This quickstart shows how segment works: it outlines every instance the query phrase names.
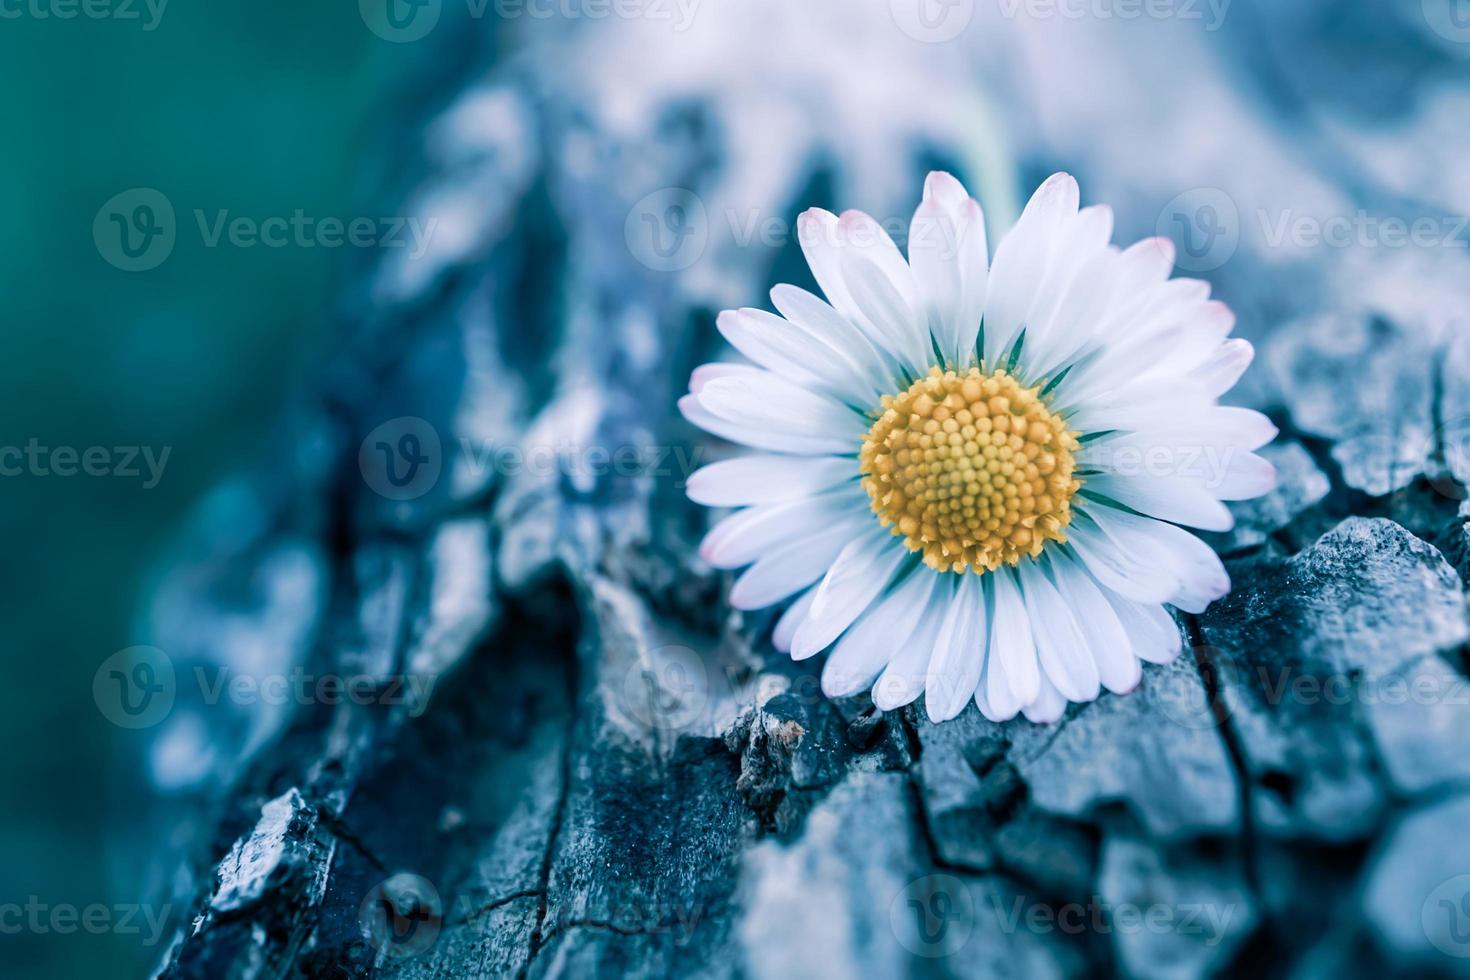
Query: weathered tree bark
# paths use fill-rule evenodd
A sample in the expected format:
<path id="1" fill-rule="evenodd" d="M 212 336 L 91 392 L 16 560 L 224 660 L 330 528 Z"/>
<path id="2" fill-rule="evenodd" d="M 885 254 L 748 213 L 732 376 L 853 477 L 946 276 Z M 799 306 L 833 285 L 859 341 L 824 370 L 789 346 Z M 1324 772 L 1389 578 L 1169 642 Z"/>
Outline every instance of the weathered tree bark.
<path id="1" fill-rule="evenodd" d="M 160 964 L 165 978 L 578 976 L 586 974 L 784 976 L 1350 974 L 1463 968 L 1470 899 L 1470 712 L 1462 696 L 1470 549 L 1458 498 L 1470 471 L 1458 446 L 1470 408 L 1470 344 L 1345 303 L 1311 319 L 1320 292 L 1359 273 L 1342 263 L 1310 273 L 1317 288 L 1271 293 L 1286 280 L 1247 253 L 1220 276 L 1244 298 L 1243 329 L 1265 341 L 1249 397 L 1281 423 L 1279 491 L 1238 509 L 1239 528 L 1214 542 L 1228 557 L 1236 589 L 1200 617 L 1180 617 L 1189 645 L 1175 665 L 1148 668 L 1140 691 L 1075 707 L 1055 726 L 986 723 L 975 711 L 936 727 L 913 708 L 880 715 L 866 698 L 824 700 L 813 663 L 793 664 L 769 647 L 770 615 L 738 615 L 723 603 L 729 582 L 696 558 L 706 516 L 681 489 L 692 464 L 718 452 L 673 411 L 693 365 L 724 355 L 711 319 L 721 305 L 757 305 L 770 282 L 802 276 L 794 250 L 736 243 L 721 216 L 731 203 L 775 219 L 850 192 L 855 204 L 907 214 L 924 158 L 966 159 L 967 125 L 938 111 L 869 120 L 855 147 L 819 134 L 795 149 L 772 139 L 767 166 L 734 153 L 777 100 L 729 101 L 711 90 L 657 92 L 628 121 L 599 100 L 636 44 L 626 25 L 587 49 L 562 39 L 584 76 L 573 93 L 549 71 L 513 66 L 468 85 L 405 155 L 404 213 L 447 221 L 425 257 L 390 254 L 351 283 L 347 333 L 286 441 L 300 449 L 219 490 L 159 590 L 150 618 L 175 667 L 369 680 L 348 699 L 314 686 L 281 709 L 179 700 L 153 755 L 153 778 L 174 801 L 164 891 L 196 912 Z M 679 195 L 692 188 L 705 213 L 693 262 L 638 237 Z M 1118 153 L 1086 159 L 1102 190 L 1123 187 Z M 793 109 L 814 130 L 831 105 Z M 1060 141 L 1031 133 L 1038 160 Z"/>

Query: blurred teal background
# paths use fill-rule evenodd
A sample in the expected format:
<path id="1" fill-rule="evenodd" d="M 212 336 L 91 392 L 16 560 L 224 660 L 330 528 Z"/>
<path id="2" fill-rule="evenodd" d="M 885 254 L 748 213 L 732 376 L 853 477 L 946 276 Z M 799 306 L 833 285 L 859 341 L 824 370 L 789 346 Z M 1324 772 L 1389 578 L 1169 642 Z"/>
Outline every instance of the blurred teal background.
<path id="1" fill-rule="evenodd" d="M 193 223 L 194 208 L 261 219 L 295 212 L 350 218 L 360 203 L 364 156 L 383 143 L 384 93 L 411 53 L 366 31 L 355 4 L 207 3 L 173 0 L 152 31 L 140 1 L 141 20 L 0 17 L 1 214 L 0 445 L 172 447 L 161 483 L 145 490 L 141 478 L 0 476 L 0 532 L 8 548 L 0 570 L 0 607 L 10 640 L 6 661 L 16 675 L 0 688 L 9 750 L 0 754 L 0 903 L 115 904 L 136 900 L 128 887 L 138 869 L 106 847 L 109 833 L 138 809 L 143 792 L 136 759 L 141 737 L 105 723 L 91 698 L 92 674 L 105 657 L 132 644 L 141 579 L 190 505 L 220 474 L 270 449 L 263 443 L 329 329 L 328 300 L 349 257 L 342 248 L 206 248 Z M 145 975 L 163 954 L 133 936 L 17 932 L 0 918 L 0 974 L 90 977 Z M 123 272 L 104 261 L 93 242 L 93 219 L 109 197 L 133 187 L 156 187 L 178 211 L 178 243 L 164 264 L 147 272 Z"/>

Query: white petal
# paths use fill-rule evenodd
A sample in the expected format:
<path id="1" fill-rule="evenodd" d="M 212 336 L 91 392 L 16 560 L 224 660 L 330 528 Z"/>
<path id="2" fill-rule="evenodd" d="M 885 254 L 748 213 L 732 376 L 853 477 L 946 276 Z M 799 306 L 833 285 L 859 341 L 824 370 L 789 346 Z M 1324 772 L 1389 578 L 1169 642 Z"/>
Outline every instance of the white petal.
<path id="1" fill-rule="evenodd" d="M 989 632 L 989 648 L 984 669 L 974 696 L 975 704 L 986 719 L 995 722 L 1009 721 L 1021 710 L 1022 702 L 1015 695 L 1005 676 L 1005 671 L 998 661 L 994 648 L 995 643 L 1003 639 L 1005 634 L 992 619 Z M 991 582 L 998 581 L 991 576 Z"/>
<path id="2" fill-rule="evenodd" d="M 1141 517 L 1105 506 L 1089 506 L 1087 513 L 1120 549 L 1168 572 L 1180 582 L 1179 589 L 1166 601 L 1188 612 L 1199 613 L 1211 602 L 1228 593 L 1230 584 L 1229 578 L 1218 556 L 1203 541 L 1181 528 L 1149 518 Z"/>
<path id="3" fill-rule="evenodd" d="M 977 201 L 970 199 L 964 203 L 962 216 L 959 220 L 959 237 L 960 247 L 959 264 L 963 282 L 957 333 L 956 363 L 964 365 L 978 358 L 977 343 L 988 295 L 990 258 L 983 211 Z"/>
<path id="4" fill-rule="evenodd" d="M 920 314 L 910 306 L 879 266 L 866 255 L 854 248 L 844 251 L 842 268 L 848 288 L 862 311 L 872 340 L 895 354 L 911 374 L 919 374 L 934 359 L 928 339 L 927 322 L 920 324 Z"/>
<path id="5" fill-rule="evenodd" d="M 957 179 L 938 170 L 927 175 L 923 199 L 911 222 L 908 244 L 909 262 L 940 352 L 959 366 L 967 365 L 975 356 L 974 348 L 987 292 L 989 258 L 983 212 Z"/>
<path id="6" fill-rule="evenodd" d="M 1206 485 L 1206 489 L 1222 500 L 1247 500 L 1256 498 L 1272 491 L 1277 486 L 1277 475 L 1273 464 L 1257 454 L 1246 452 L 1234 453 L 1227 461 L 1222 478 L 1216 485 Z"/>
<path id="7" fill-rule="evenodd" d="M 992 266 L 985 312 L 985 353 L 988 362 L 995 363 L 1011 346 L 1039 298 L 1039 289 L 1045 277 L 1057 235 L 1064 221 L 1076 214 L 1079 194 L 1076 182 L 1069 174 L 1059 173 L 1049 178 L 1035 192 L 1015 225 L 997 247 Z"/>
<path id="8" fill-rule="evenodd" d="M 1074 360 L 1095 351 L 1099 355 L 1091 367 L 1078 373 L 1072 384 L 1086 386 L 1097 380 L 1088 375 L 1100 373 L 1102 383 L 1111 385 L 1117 378 L 1137 375 L 1139 363 L 1148 364 L 1158 355 L 1158 349 L 1146 346 L 1153 334 L 1175 323 L 1206 316 L 1207 285 L 1194 280 L 1167 280 L 1175 253 L 1170 240 L 1146 239 L 1117 254 L 1114 259 L 1104 260 L 1105 276 L 1113 282 L 1106 305 L 1088 310 L 1093 327 L 1088 332 L 1087 343 L 1078 348 Z"/>
<path id="9" fill-rule="evenodd" d="M 882 711 L 894 710 L 913 701 L 923 692 L 928 668 L 934 652 L 936 639 L 956 592 L 953 573 L 935 573 L 926 567 L 920 567 L 914 574 L 933 576 L 935 583 L 929 603 L 913 633 L 901 647 L 875 683 L 872 692 L 874 704 Z"/>
<path id="10" fill-rule="evenodd" d="M 1151 564 L 1142 556 L 1119 546 L 1090 519 L 1090 508 L 1079 508 L 1067 530 L 1068 541 L 1087 568 L 1104 586 L 1132 600 L 1155 604 L 1167 603 L 1180 589 L 1180 580 L 1167 569 Z"/>
<path id="11" fill-rule="evenodd" d="M 982 674 L 982 679 L 976 690 L 973 700 L 981 714 L 986 720 L 998 723 L 1006 721 L 1015 716 L 1014 710 L 1008 713 L 1003 709 L 998 710 L 990 704 L 988 691 L 989 685 L 993 683 L 990 677 L 989 662 Z"/>
<path id="12" fill-rule="evenodd" d="M 875 220 L 859 211 L 847 211 L 839 218 L 818 209 L 811 209 L 799 218 L 798 229 L 802 246 L 814 274 L 832 306 L 859 327 L 894 367 L 902 365 L 913 344 L 899 343 L 889 324 L 873 321 L 872 296 L 875 287 L 862 263 L 854 265 L 852 260 L 857 257 L 876 267 L 878 279 L 886 286 L 896 291 L 910 311 L 918 309 L 918 291 L 908 266 L 889 236 Z"/>
<path id="13" fill-rule="evenodd" d="M 869 534 L 848 544 L 827 573 L 820 586 L 809 615 L 794 637 L 791 652 L 793 659 L 800 660 L 813 656 L 828 646 L 861 615 L 888 584 L 907 553 L 886 529 L 875 527 Z"/>
<path id="14" fill-rule="evenodd" d="M 1011 719 L 1019 712 L 1021 705 L 1006 681 L 1004 671 L 995 660 L 992 654 L 988 653 L 980 682 L 976 690 L 974 699 L 977 706 L 988 720 L 1002 722 Z M 992 645 L 1000 636 L 992 630 L 989 640 Z"/>
<path id="15" fill-rule="evenodd" d="M 855 478 L 857 470 L 852 457 L 804 457 L 752 453 L 704 466 L 689 477 L 686 488 L 687 495 L 694 502 L 711 507 L 736 507 L 785 501 L 809 496 Z"/>
<path id="16" fill-rule="evenodd" d="M 1230 385 L 1215 391 L 1220 381 L 1207 378 L 1192 379 L 1192 372 L 1206 364 L 1223 345 L 1235 323 L 1235 315 L 1224 304 L 1192 295 L 1170 302 L 1163 296 L 1168 290 L 1161 286 L 1153 297 L 1147 297 L 1126 313 L 1122 323 L 1130 329 L 1125 336 L 1111 323 L 1104 324 L 1090 339 L 1094 349 L 1086 362 L 1078 365 L 1069 378 L 1066 396 L 1069 405 L 1087 405 L 1101 401 L 1122 401 L 1131 405 L 1149 397 L 1155 389 L 1165 390 L 1185 379 L 1194 381 L 1188 388 L 1197 399 L 1212 399 Z M 1141 326 L 1129 318 L 1148 317 Z"/>
<path id="17" fill-rule="evenodd" d="M 1079 288 L 1078 281 L 1084 270 L 1089 269 L 1094 258 L 1105 253 L 1112 228 L 1112 211 L 1104 206 L 1092 206 L 1064 220 L 1053 244 L 1052 254 L 1045 280 L 1038 286 L 1037 297 L 1026 319 L 1027 337 L 1025 362 L 1029 368 L 1053 362 L 1055 355 L 1071 345 L 1072 338 L 1057 320 L 1062 307 L 1071 293 Z M 1091 283 L 1086 283 L 1079 287 L 1085 290 Z"/>
<path id="18" fill-rule="evenodd" d="M 1189 372 L 1189 380 L 1210 398 L 1216 398 L 1233 388 L 1254 359 L 1254 348 L 1249 342 L 1241 338 L 1233 338 L 1221 344 L 1201 363 Z"/>
<path id="19" fill-rule="evenodd" d="M 1229 531 L 1234 525 L 1233 515 L 1214 495 L 1189 480 L 1147 476 L 1122 476 L 1111 472 L 1084 477 L 1084 489 L 1116 501 L 1141 513 L 1167 521 L 1211 531 Z"/>
<path id="20" fill-rule="evenodd" d="M 821 379 L 807 366 L 814 358 L 811 344 L 802 345 L 799 332 L 779 318 L 765 313 L 769 320 L 760 317 L 763 311 L 748 309 L 723 310 L 716 319 L 717 329 L 733 347 L 750 360 L 800 386 L 809 388 L 822 384 Z"/>
<path id="21" fill-rule="evenodd" d="M 758 377 L 765 373 L 761 369 L 753 365 L 731 362 L 711 362 L 699 366 L 691 373 L 690 384 L 690 394 L 698 394 L 706 384 L 718 378 L 735 377 Z"/>
<path id="22" fill-rule="evenodd" d="M 1136 603 L 1104 587 L 1102 591 L 1109 601 L 1132 642 L 1132 649 L 1139 658 L 1150 663 L 1165 664 L 1172 662 L 1182 650 L 1182 635 L 1178 625 L 1161 605 Z"/>
<path id="23" fill-rule="evenodd" d="M 681 397 L 676 405 L 684 418 L 693 425 L 720 438 L 756 448 L 775 448 L 763 444 L 771 441 L 767 434 L 750 430 L 745 427 L 729 423 L 715 417 L 700 405 L 696 394 L 690 394 Z M 745 442 L 747 438 L 751 438 L 754 442 Z"/>
<path id="24" fill-rule="evenodd" d="M 786 284 L 779 284 L 770 291 L 772 302 L 787 320 L 798 325 L 831 348 L 842 353 L 852 365 L 864 389 L 871 391 L 874 405 L 879 395 L 889 393 L 891 386 L 891 373 L 887 362 L 855 324 L 820 298 L 800 288 Z"/>
<path id="25" fill-rule="evenodd" d="M 783 547 L 795 539 L 808 537 L 828 527 L 835 521 L 863 514 L 867 495 L 855 487 L 791 501 L 746 508 L 721 520 L 706 535 L 700 545 L 700 557 L 714 567 L 727 569 L 741 567 Z"/>
<path id="26" fill-rule="evenodd" d="M 1030 704 L 1023 706 L 1022 712 L 1029 721 L 1039 724 L 1050 724 L 1060 719 L 1066 708 L 1067 700 L 1043 674 L 1038 698 Z"/>
<path id="27" fill-rule="evenodd" d="M 841 235 L 838 229 L 839 218 L 830 212 L 817 208 L 811 208 L 801 214 L 797 220 L 798 240 L 811 272 L 826 299 L 837 311 L 851 321 L 857 313 L 857 308 L 844 284 L 841 269 Z"/>
<path id="28" fill-rule="evenodd" d="M 963 207 L 972 199 L 961 182 L 950 173 L 943 171 L 931 171 L 926 177 L 923 188 L 923 200 L 933 201 L 952 213 Z"/>
<path id="29" fill-rule="evenodd" d="M 1118 288 L 1117 268 L 1121 256 L 1116 248 L 1108 247 L 1092 256 L 1079 272 L 1071 288 L 1062 299 L 1052 321 L 1052 330 L 1044 351 L 1028 357 L 1027 366 L 1032 377 L 1053 377 L 1062 369 L 1076 361 L 1082 352 L 1091 350 Z"/>
<path id="30" fill-rule="evenodd" d="M 821 678 L 823 692 L 829 697 L 848 697 L 871 687 L 876 677 L 895 655 L 909 643 L 919 624 L 937 584 L 937 576 L 920 567 L 911 574 L 896 588 L 874 605 L 841 637 L 824 667 Z"/>
<path id="31" fill-rule="evenodd" d="M 747 375 L 717 378 L 704 384 L 696 396 L 700 405 L 712 415 L 730 425 L 738 427 L 746 444 L 783 451 L 825 455 L 855 453 L 860 445 L 866 426 L 861 415 L 817 394 L 804 390 L 769 372 L 761 372 L 761 376 Z"/>
<path id="32" fill-rule="evenodd" d="M 1175 247 L 1171 239 L 1160 236 L 1140 240 L 1122 252 L 1123 264 L 1120 273 L 1130 292 L 1137 292 L 1148 286 L 1166 281 L 1172 271 L 1176 255 Z"/>
<path id="33" fill-rule="evenodd" d="M 974 696 L 985 664 L 987 636 L 985 598 L 980 576 L 966 573 L 953 598 L 935 642 L 925 681 L 925 703 L 930 721 L 941 722 L 955 717 Z"/>
<path id="34" fill-rule="evenodd" d="M 940 348 L 948 357 L 953 358 L 958 347 L 959 315 L 962 293 L 962 276 L 959 264 L 958 230 L 948 211 L 938 202 L 927 197 L 916 210 L 911 220 L 907 245 L 909 263 L 920 292 L 923 306 L 922 312 Z"/>
<path id="35" fill-rule="evenodd" d="M 746 357 L 801 387 L 825 391 L 846 402 L 869 406 L 874 402 L 875 392 L 864 383 L 864 378 L 855 365 L 839 350 L 832 348 L 797 324 L 761 310 L 747 309 L 722 311 L 717 319 L 717 327 L 729 342 Z"/>
<path id="36" fill-rule="evenodd" d="M 878 267 L 887 283 L 897 291 L 906 306 L 912 309 L 919 308 L 919 294 L 910 269 L 902 254 L 880 223 L 866 213 L 856 210 L 847 210 L 840 216 L 839 224 L 847 250 L 860 254 Z"/>
<path id="37" fill-rule="evenodd" d="M 1269 442 L 1277 433 L 1276 427 L 1262 414 L 1253 410 L 1228 406 L 1212 406 L 1196 411 L 1183 406 L 1159 405 L 1154 416 L 1144 420 L 1146 424 L 1133 431 L 1095 440 L 1084 446 L 1076 458 L 1080 464 L 1102 467 L 1114 472 L 1129 473 L 1129 467 L 1148 466 L 1150 475 L 1209 477 L 1217 473 L 1233 450 L 1254 451 Z"/>
<path id="38" fill-rule="evenodd" d="M 1041 665 L 1046 675 L 1059 692 L 1070 701 L 1083 702 L 1096 699 L 1100 688 L 1098 670 L 1090 655 L 1086 638 L 1066 602 L 1046 575 L 1034 562 L 1022 567 L 1022 589 L 1030 619 Z"/>
<path id="39" fill-rule="evenodd" d="M 1191 424 L 1220 444 L 1234 445 L 1252 451 L 1261 448 L 1275 438 L 1279 430 L 1266 416 L 1255 410 L 1231 406 L 1218 406 L 1203 419 L 1191 420 Z"/>
<path id="40" fill-rule="evenodd" d="M 816 594 L 816 587 L 813 586 L 801 594 L 783 613 L 773 629 L 772 646 L 781 653 L 789 653 L 792 640 L 797 629 L 807 616 Z"/>
<path id="41" fill-rule="evenodd" d="M 849 542 L 865 530 L 864 523 L 872 521 L 869 515 L 842 520 L 806 538 L 794 540 L 762 557 L 739 577 L 731 588 L 729 602 L 735 608 L 745 610 L 759 609 L 785 599 L 821 578 Z"/>
<path id="42" fill-rule="evenodd" d="M 1073 612 L 1078 622 L 1086 625 L 1083 634 L 1102 685 L 1112 693 L 1123 694 L 1135 689 L 1141 677 L 1141 666 L 1138 657 L 1134 655 L 1131 640 L 1114 610 L 1093 578 L 1081 565 L 1069 560 L 1059 560 L 1052 563 L 1058 590 Z"/>
<path id="43" fill-rule="evenodd" d="M 1189 487 L 1218 500 L 1250 499 L 1270 491 L 1275 485 L 1275 470 L 1267 461 L 1239 446 L 1215 441 L 1219 438 L 1202 428 L 1198 432 L 1150 430 L 1100 439 L 1084 448 L 1077 461 L 1084 467 L 1121 479 L 1134 487 L 1137 494 L 1155 494 L 1146 484 L 1166 484 L 1171 487 Z M 1084 486 L 1095 492 L 1114 497 L 1129 506 L 1172 521 L 1210 529 L 1219 528 L 1150 509 L 1103 488 L 1107 481 L 1101 476 L 1083 473 Z M 1174 509 L 1193 505 L 1177 500 L 1172 505 Z"/>
<path id="44" fill-rule="evenodd" d="M 994 610 L 991 624 L 990 669 L 1004 679 L 1018 707 L 1034 701 L 1039 691 L 1039 664 L 1028 613 L 1014 571 L 1007 567 L 993 572 Z M 1007 700 L 996 696 L 992 701 Z"/>
<path id="45" fill-rule="evenodd" d="M 832 453 L 830 440 L 818 440 L 724 419 L 713 414 L 700 403 L 698 394 L 691 394 L 679 398 L 678 408 L 687 421 L 701 429 L 721 438 L 756 449 L 810 456 L 826 456 Z"/>

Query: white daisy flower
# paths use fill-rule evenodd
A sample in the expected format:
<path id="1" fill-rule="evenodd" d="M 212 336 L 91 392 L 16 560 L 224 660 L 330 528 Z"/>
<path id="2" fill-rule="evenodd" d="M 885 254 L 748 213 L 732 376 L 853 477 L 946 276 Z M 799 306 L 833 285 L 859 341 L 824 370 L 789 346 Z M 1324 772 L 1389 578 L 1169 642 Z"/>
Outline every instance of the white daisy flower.
<path id="1" fill-rule="evenodd" d="M 1143 661 L 1165 664 L 1181 652 L 1181 635 L 1165 604 L 1196 613 L 1229 590 L 1229 578 L 1214 551 L 1184 527 L 1227 531 L 1233 519 L 1221 501 L 1254 498 L 1274 486 L 1273 467 L 1254 452 L 1275 437 L 1275 427 L 1259 412 L 1216 404 L 1253 359 L 1248 342 L 1229 338 L 1234 316 L 1197 280 L 1170 279 L 1174 248 L 1163 238 L 1120 249 L 1111 245 L 1112 211 L 1100 205 L 1081 209 L 1073 177 L 1057 173 L 1040 187 L 990 261 L 981 208 L 954 177 L 932 172 L 910 226 L 907 261 L 873 217 L 809 209 L 797 223 L 803 252 L 827 300 L 785 284 L 770 292 L 780 316 L 750 308 L 721 313 L 719 331 L 754 364 L 718 363 L 697 368 L 679 408 L 693 424 L 756 452 L 704 467 L 689 479 L 688 495 L 701 505 L 738 509 L 709 530 L 700 552 L 713 567 L 746 568 L 730 590 L 731 605 L 748 611 L 796 598 L 775 626 L 774 644 L 799 660 L 832 648 L 821 678 L 827 696 L 849 696 L 869 688 L 879 709 L 891 710 L 923 696 L 931 720 L 952 719 L 972 698 L 986 718 L 1055 721 L 1068 704 L 1135 688 Z"/>

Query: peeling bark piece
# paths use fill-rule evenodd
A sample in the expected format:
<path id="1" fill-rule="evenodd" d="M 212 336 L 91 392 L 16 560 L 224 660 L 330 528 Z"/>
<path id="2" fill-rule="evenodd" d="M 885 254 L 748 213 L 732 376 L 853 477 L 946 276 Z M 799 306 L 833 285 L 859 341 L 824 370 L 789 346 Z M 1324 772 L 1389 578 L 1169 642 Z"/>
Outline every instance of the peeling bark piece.
<path id="1" fill-rule="evenodd" d="M 1435 549 L 1387 519 L 1348 518 L 1298 555 L 1235 566 L 1235 590 L 1204 613 L 1200 621 L 1221 679 L 1222 697 L 1253 785 L 1255 816 L 1271 832 L 1341 841 L 1369 835 L 1388 799 L 1373 775 L 1373 749 L 1363 730 L 1364 700 L 1395 670 L 1418 657 L 1461 644 L 1470 633 L 1458 579 Z"/>
<path id="2" fill-rule="evenodd" d="M 644 596 L 627 584 L 594 573 L 584 577 L 581 604 L 595 644 L 588 649 L 596 653 L 597 697 L 607 721 L 655 754 L 669 754 L 682 734 L 716 738 L 739 716 L 755 693 L 749 683 L 756 665 L 730 643 L 712 642 L 708 636 L 689 629 L 676 620 L 653 615 Z"/>
<path id="3" fill-rule="evenodd" d="M 409 674 L 439 677 L 458 662 L 490 628 L 498 609 L 491 573 L 492 554 L 487 523 L 483 518 L 464 518 L 447 522 L 438 528 L 429 547 L 430 596 L 424 620 L 419 625 L 406 657 Z"/>
<path id="4" fill-rule="evenodd" d="M 1284 561 L 1257 564 L 1236 584 L 1233 592 L 1202 614 L 1205 636 L 1217 649 L 1252 648 L 1272 663 L 1290 666 L 1316 665 L 1378 677 L 1410 659 L 1462 643 L 1470 632 L 1458 579 L 1438 551 L 1386 518 L 1347 518 L 1308 548 Z"/>
<path id="5" fill-rule="evenodd" d="M 336 841 L 320 825 L 318 812 L 294 788 L 265 804 L 253 830 L 235 842 L 219 866 L 214 890 L 188 941 L 175 949 L 175 958 L 160 971 L 160 977 L 228 976 L 242 978 L 281 976 L 299 953 L 315 924 L 317 908 L 325 892 Z"/>
<path id="6" fill-rule="evenodd" d="M 1037 805 L 1049 812 L 1082 820 L 1097 820 L 1097 809 L 1109 803 L 1123 803 L 1152 834 L 1167 840 L 1235 829 L 1239 819 L 1238 788 L 1226 749 L 1211 714 L 1206 690 L 1188 649 L 1170 665 L 1146 668 L 1141 689 L 1125 697 L 1106 695 L 1071 712 L 1053 726 L 1036 726 L 1020 720 L 1007 723 L 1012 745 L 1009 757 Z"/>
<path id="7" fill-rule="evenodd" d="M 1349 485 L 1371 495 L 1382 496 L 1405 486 L 1423 472 L 1431 456 L 1435 424 L 1431 414 L 1436 356 L 1427 340 L 1378 318 L 1351 314 L 1326 314 L 1295 321 L 1270 338 L 1264 358 L 1297 429 L 1333 442 L 1332 454 Z"/>
<path id="8" fill-rule="evenodd" d="M 305 898 L 319 897 L 323 881 L 324 859 L 330 856 L 331 847 L 317 838 L 318 816 L 295 789 L 263 805 L 259 822 L 248 836 L 236 842 L 220 865 L 218 881 L 210 906 L 210 911 L 217 914 L 237 912 L 262 899 L 281 878 L 297 879 Z"/>

